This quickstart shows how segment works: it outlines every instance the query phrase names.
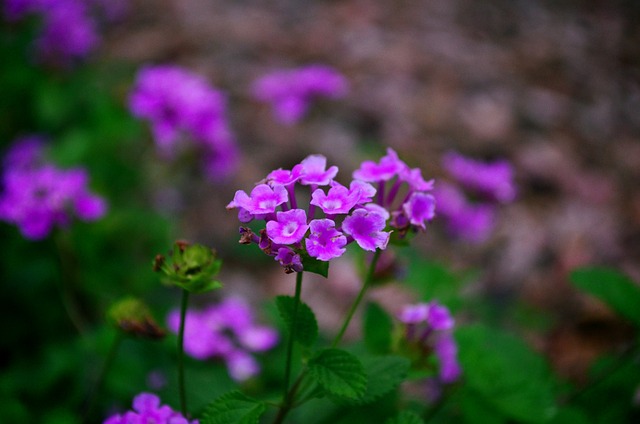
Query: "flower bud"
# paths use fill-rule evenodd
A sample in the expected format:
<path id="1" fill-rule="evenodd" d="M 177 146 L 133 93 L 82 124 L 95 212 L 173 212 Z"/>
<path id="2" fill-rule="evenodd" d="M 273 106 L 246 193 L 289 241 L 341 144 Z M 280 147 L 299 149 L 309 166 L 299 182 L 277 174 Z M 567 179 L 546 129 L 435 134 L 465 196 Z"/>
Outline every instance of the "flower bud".
<path id="1" fill-rule="evenodd" d="M 154 319 L 148 307 L 142 301 L 129 297 L 116 302 L 108 311 L 108 316 L 115 326 L 125 333 L 140 337 L 154 339 L 159 339 L 165 337 L 165 330 L 160 327 Z"/>

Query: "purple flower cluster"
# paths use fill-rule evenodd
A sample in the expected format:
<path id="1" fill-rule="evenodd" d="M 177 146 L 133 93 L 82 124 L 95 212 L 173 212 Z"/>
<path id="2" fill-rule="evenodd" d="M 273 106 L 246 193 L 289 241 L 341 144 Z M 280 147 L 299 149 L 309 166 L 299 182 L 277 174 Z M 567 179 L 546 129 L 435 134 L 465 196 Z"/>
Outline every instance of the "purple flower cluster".
<path id="1" fill-rule="evenodd" d="M 426 223 L 434 217 L 435 199 L 429 192 L 433 186 L 433 181 L 424 181 L 420 169 L 412 169 L 399 159 L 395 151 L 388 149 L 387 154 L 379 162 L 365 161 L 353 174 L 354 179 L 347 187 L 334 180 L 338 172 L 336 165 L 327 168 L 326 157 L 319 155 L 310 155 L 290 170 L 280 169 L 273 171 L 248 194 L 240 189 L 226 208 L 237 208 L 239 220 L 245 224 L 255 219 L 266 221 L 265 227 L 258 236 L 245 226 L 240 228 L 241 238 L 240 242 L 244 244 L 256 243 L 267 254 L 275 257 L 288 272 L 300 272 L 303 268 L 302 263 L 305 255 L 324 262 L 343 255 L 347 244 L 354 242 L 367 252 L 386 248 L 391 232 L 389 226 L 403 236 L 411 228 L 425 229 Z M 296 185 L 307 186 L 310 191 L 310 202 L 303 209 L 296 199 Z"/>
<path id="2" fill-rule="evenodd" d="M 149 120 L 156 145 L 161 155 L 169 159 L 174 157 L 187 140 L 195 144 L 203 156 L 205 172 L 212 178 L 216 179 L 226 176 L 233 172 L 237 166 L 238 153 L 234 138 L 228 124 L 226 114 L 226 99 L 220 91 L 211 87 L 205 79 L 182 68 L 170 65 L 144 67 L 139 71 L 134 88 L 130 96 L 129 107 L 134 117 Z"/>
<path id="3" fill-rule="evenodd" d="M 431 353 L 435 353 L 439 366 L 438 378 L 441 383 L 452 383 L 459 378 L 461 371 L 457 358 L 457 346 L 452 334 L 452 330 L 454 326 L 454 320 L 447 308 L 435 302 L 406 305 L 399 314 L 399 320 L 405 324 L 406 342 L 418 350 L 422 359 L 428 357 Z"/>
<path id="4" fill-rule="evenodd" d="M 180 412 L 174 411 L 169 405 L 161 405 L 159 397 L 154 394 L 144 392 L 137 395 L 133 401 L 133 411 L 128 411 L 123 414 L 116 414 L 106 419 L 102 424 L 198 424 L 199 420 L 187 420 Z"/>
<path id="5" fill-rule="evenodd" d="M 230 376 L 237 381 L 244 381 L 258 374 L 261 368 L 249 352 L 261 352 L 271 349 L 277 344 L 279 337 L 277 332 L 273 328 L 255 324 L 251 309 L 247 303 L 238 298 L 229 298 L 216 305 L 212 305 L 202 311 L 187 311 L 185 322 L 184 345 L 185 352 L 197 359 L 222 358 L 226 363 Z M 167 319 L 169 328 L 177 333 L 179 329 L 180 319 L 179 310 L 170 313 Z"/>
<path id="6" fill-rule="evenodd" d="M 82 220 L 89 221 L 97 220 L 106 213 L 106 205 L 103 199 L 91 193 L 88 189 L 88 175 L 85 170 L 79 168 L 63 170 L 43 161 L 42 141 L 37 137 L 28 137 L 17 141 L 4 158 L 3 191 L 0 197 L 0 219 L 18 226 L 24 237 L 35 240 L 45 238 L 56 225 L 64 227 L 69 225 L 73 214 Z"/>
<path id="7" fill-rule="evenodd" d="M 516 190 L 513 178 L 513 169 L 507 161 L 498 161 L 491 163 L 484 163 L 468 158 L 456 153 L 450 152 L 443 159 L 444 168 L 458 184 L 443 182 L 434 190 L 434 195 L 437 199 L 439 215 L 445 217 L 449 231 L 456 236 L 471 242 L 484 242 L 490 235 L 495 225 L 496 203 L 508 203 L 514 200 L 516 195 Z M 471 202 L 464 190 L 472 193 L 477 200 Z"/>
<path id="8" fill-rule="evenodd" d="M 331 98 L 341 98 L 348 92 L 348 85 L 346 79 L 334 69 L 328 66 L 316 64 L 289 70 L 275 71 L 256 80 L 253 85 L 253 94 L 256 99 L 272 104 L 275 118 L 281 123 L 289 125 L 299 121 L 306 114 L 313 99 L 322 97 Z"/>
<path id="9" fill-rule="evenodd" d="M 42 29 L 36 44 L 41 56 L 46 59 L 60 61 L 66 61 L 72 59 L 85 57 L 96 48 L 100 40 L 100 36 L 97 29 L 97 24 L 91 13 L 90 3 L 83 0 L 6 0 L 4 6 L 4 15 L 9 20 L 18 20 L 28 15 L 34 14 L 39 16 L 42 22 Z"/>

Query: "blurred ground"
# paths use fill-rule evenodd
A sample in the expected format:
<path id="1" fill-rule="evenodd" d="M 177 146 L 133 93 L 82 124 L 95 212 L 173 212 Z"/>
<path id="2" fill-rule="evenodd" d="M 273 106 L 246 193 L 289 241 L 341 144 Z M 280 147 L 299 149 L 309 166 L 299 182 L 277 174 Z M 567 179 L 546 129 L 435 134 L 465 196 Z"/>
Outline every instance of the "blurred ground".
<path id="1" fill-rule="evenodd" d="M 223 210 L 237 188 L 248 189 L 271 169 L 291 166 L 309 153 L 321 153 L 340 166 L 345 181 L 361 160 L 377 158 L 383 146 L 391 146 L 412 166 L 420 166 L 427 177 L 441 175 L 439 157 L 450 148 L 480 158 L 506 157 L 515 163 L 520 191 L 518 202 L 503 209 L 500 227 L 490 243 L 479 247 L 449 241 L 436 231 L 421 237 L 418 243 L 428 256 L 445 260 L 457 267 L 476 266 L 485 269 L 477 285 L 499 304 L 521 299 L 559 318 L 547 338 L 534 340 L 564 374 L 580 378 L 592 356 L 625 340 L 625 327 L 597 302 L 577 295 L 566 280 L 569 269 L 586 264 L 614 265 L 640 281 L 640 94 L 640 3 L 630 1 L 577 1 L 447 0 L 382 2 L 371 0 L 320 1 L 280 0 L 134 0 L 128 18 L 109 31 L 104 51 L 106 58 L 144 63 L 174 62 L 206 75 L 213 84 L 229 93 L 232 124 L 245 155 L 239 176 L 227 185 L 201 184 L 182 196 L 185 236 L 219 242 L 237 238 L 235 214 Z M 340 102 L 322 102 L 302 124 L 287 128 L 275 123 L 266 107 L 249 99 L 249 83 L 266 71 L 316 62 L 330 64 L 344 73 L 352 84 L 349 97 Z"/>

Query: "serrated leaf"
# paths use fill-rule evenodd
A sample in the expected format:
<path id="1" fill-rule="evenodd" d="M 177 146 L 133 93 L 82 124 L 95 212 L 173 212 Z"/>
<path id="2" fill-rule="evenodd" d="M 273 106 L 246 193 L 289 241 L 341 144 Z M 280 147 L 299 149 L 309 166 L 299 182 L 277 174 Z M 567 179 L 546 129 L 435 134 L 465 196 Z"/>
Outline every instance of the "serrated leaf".
<path id="1" fill-rule="evenodd" d="M 363 405 L 373 402 L 397 387 L 406 377 L 410 367 L 410 361 L 406 358 L 398 356 L 384 356 L 382 357 L 368 358 L 363 361 L 363 365 L 367 376 L 367 385 L 366 390 L 362 397 L 354 401 L 347 401 L 347 403 Z"/>
<path id="2" fill-rule="evenodd" d="M 401 411 L 397 416 L 390 419 L 385 422 L 385 424 L 424 424 L 424 422 L 418 415 L 411 411 Z"/>
<path id="3" fill-rule="evenodd" d="M 248 397 L 237 391 L 232 391 L 220 397 L 212 402 L 206 409 L 202 420 L 200 420 L 201 424 L 257 424 L 260 417 L 265 412 L 265 407 L 264 403 Z"/>
<path id="4" fill-rule="evenodd" d="M 459 344 L 459 359 L 464 371 L 464 377 L 468 386 L 498 411 L 508 417 L 524 423 L 544 423 L 554 416 L 556 409 L 553 393 L 553 387 L 548 370 L 543 358 L 532 350 L 521 340 L 511 335 L 485 326 L 476 325 L 457 329 L 456 334 Z"/>
<path id="5" fill-rule="evenodd" d="M 312 257 L 307 254 L 301 254 L 303 268 L 305 272 L 310 272 L 321 275 L 326 278 L 328 277 L 329 265 L 329 261 L 323 261 L 316 259 Z"/>
<path id="6" fill-rule="evenodd" d="M 318 336 L 318 325 L 314 314 L 311 308 L 303 302 L 299 302 L 295 319 L 293 318 L 296 301 L 294 297 L 286 296 L 276 296 L 276 302 L 280 315 L 290 332 L 293 330 L 294 340 L 306 347 L 312 347 Z"/>
<path id="7" fill-rule="evenodd" d="M 360 361 L 353 355 L 343 350 L 330 348 L 320 351 L 309 361 L 309 375 L 324 389 L 330 394 L 349 399 L 358 399 L 364 394 L 367 388 L 367 377 Z"/>
<path id="8" fill-rule="evenodd" d="M 364 313 L 364 340 L 365 344 L 370 351 L 374 353 L 383 354 L 389 353 L 391 349 L 392 339 L 393 321 L 386 311 L 376 303 L 371 302 L 367 306 Z"/>
<path id="9" fill-rule="evenodd" d="M 606 268 L 594 267 L 592 268 L 583 268 L 575 270 L 571 273 L 570 278 L 573 283 L 576 287 L 589 293 L 597 297 L 608 305 L 615 311 L 622 316 L 630 320 L 636 325 L 640 325 L 640 287 L 625 275 L 615 270 Z"/>

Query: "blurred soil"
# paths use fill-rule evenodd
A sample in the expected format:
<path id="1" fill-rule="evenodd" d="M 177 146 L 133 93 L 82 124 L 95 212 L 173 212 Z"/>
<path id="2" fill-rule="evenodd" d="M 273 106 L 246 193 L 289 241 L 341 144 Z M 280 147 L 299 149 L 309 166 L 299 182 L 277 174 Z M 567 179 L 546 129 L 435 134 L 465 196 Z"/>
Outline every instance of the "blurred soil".
<path id="1" fill-rule="evenodd" d="M 184 236 L 223 246 L 237 237 L 235 214 L 223 209 L 237 188 L 249 189 L 271 169 L 291 166 L 310 153 L 322 153 L 340 167 L 345 182 L 362 159 L 377 159 L 385 146 L 391 146 L 412 166 L 421 166 L 426 177 L 441 177 L 440 156 L 451 149 L 480 158 L 506 157 L 516 165 L 519 199 L 502 210 L 499 228 L 490 242 L 478 247 L 450 240 L 436 228 L 415 239 L 427 256 L 449 262 L 457 269 L 473 266 L 483 269 L 474 287 L 500 307 L 519 300 L 554 316 L 554 324 L 542 335 L 531 335 L 535 345 L 548 353 L 554 365 L 565 375 L 581 380 L 590 361 L 599 353 L 617 349 L 629 338 L 626 327 L 598 301 L 576 293 L 566 275 L 574 267 L 590 264 L 616 266 L 640 282 L 640 30 L 640 3 L 632 1 L 433 0 L 429 1 L 311 0 L 134 0 L 128 17 L 109 30 L 103 52 L 107 59 L 143 63 L 178 63 L 202 74 L 228 94 L 231 121 L 244 155 L 241 171 L 233 181 L 215 186 L 201 182 L 180 195 Z M 317 62 L 332 65 L 345 74 L 352 86 L 347 99 L 316 104 L 311 115 L 300 124 L 287 128 L 274 122 L 267 107 L 252 100 L 248 92 L 251 82 L 266 71 Z M 326 325 L 345 308 L 340 299 L 355 291 L 355 272 L 340 262 L 333 275 L 344 284 L 313 282 L 304 287 L 314 307 L 327 309 L 323 315 Z M 266 279 L 246 272 L 246 264 L 229 257 L 228 278 L 249 294 Z M 275 282 L 263 291 L 292 292 L 292 281 L 273 265 L 266 280 Z M 386 300 L 392 295 L 372 293 Z"/>

